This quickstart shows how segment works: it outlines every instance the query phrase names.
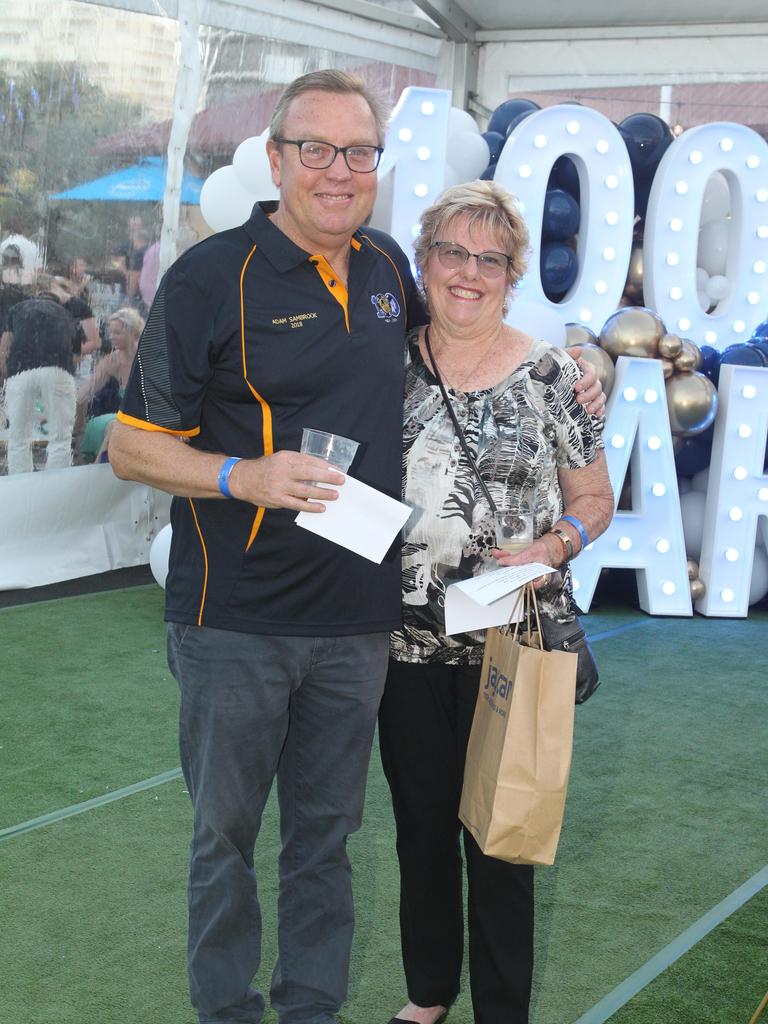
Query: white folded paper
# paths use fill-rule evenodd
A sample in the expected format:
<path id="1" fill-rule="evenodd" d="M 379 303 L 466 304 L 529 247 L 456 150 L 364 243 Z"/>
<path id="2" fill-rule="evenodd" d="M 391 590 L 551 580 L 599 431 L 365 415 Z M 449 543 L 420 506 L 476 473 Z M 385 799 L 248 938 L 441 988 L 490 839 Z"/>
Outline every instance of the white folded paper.
<path id="1" fill-rule="evenodd" d="M 377 563 L 381 562 L 384 556 L 411 513 L 410 507 L 347 475 L 345 482 L 339 489 L 339 499 L 326 504 L 325 512 L 319 513 L 300 512 L 295 521 L 297 525 L 346 548 Z"/>
<path id="2" fill-rule="evenodd" d="M 516 621 L 522 616 L 522 603 L 519 599 L 519 590 L 526 582 L 555 571 L 552 567 L 539 563 L 529 563 L 524 565 L 500 567 L 473 578 L 452 584 L 446 589 L 445 604 L 446 635 L 450 635 L 502 625 L 511 620 Z"/>

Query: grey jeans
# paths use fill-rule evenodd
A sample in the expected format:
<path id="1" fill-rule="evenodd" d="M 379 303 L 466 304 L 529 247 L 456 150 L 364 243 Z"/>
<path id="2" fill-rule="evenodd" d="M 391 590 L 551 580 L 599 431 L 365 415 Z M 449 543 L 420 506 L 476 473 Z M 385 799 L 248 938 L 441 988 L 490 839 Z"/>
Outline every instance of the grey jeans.
<path id="1" fill-rule="evenodd" d="M 331 1024 L 345 997 L 354 919 L 346 837 L 360 827 L 373 732 L 387 668 L 388 638 L 387 633 L 325 638 L 267 636 L 169 623 L 167 659 L 180 688 L 180 746 L 182 767 L 195 812 L 190 852 L 188 964 L 191 1000 L 202 1024 L 260 1024 L 265 999 L 250 985 L 260 963 L 261 920 L 254 866 L 254 847 L 268 793 L 277 774 L 282 848 L 279 860 L 278 961 L 273 972 L 270 997 L 281 1024 Z"/>

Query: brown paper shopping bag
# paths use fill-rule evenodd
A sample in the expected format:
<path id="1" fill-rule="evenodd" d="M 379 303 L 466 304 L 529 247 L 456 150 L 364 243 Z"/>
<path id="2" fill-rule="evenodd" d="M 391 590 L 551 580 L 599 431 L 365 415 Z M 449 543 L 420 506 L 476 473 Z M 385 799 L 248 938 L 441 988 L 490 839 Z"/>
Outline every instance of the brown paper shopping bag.
<path id="1" fill-rule="evenodd" d="M 530 630 L 530 614 L 528 631 L 508 627 L 488 629 L 479 691 L 468 747 L 459 816 L 485 854 L 515 863 L 553 864 L 560 833 L 571 760 L 577 654 L 541 650 L 540 634 Z M 535 603 L 534 590 L 527 587 L 527 599 Z"/>

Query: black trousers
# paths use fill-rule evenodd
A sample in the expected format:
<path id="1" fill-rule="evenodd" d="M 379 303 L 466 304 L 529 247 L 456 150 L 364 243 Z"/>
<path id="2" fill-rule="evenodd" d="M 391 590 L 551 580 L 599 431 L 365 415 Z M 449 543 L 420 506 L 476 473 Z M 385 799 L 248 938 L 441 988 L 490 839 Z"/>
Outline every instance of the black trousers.
<path id="1" fill-rule="evenodd" d="M 463 869 L 460 841 L 462 832 L 466 859 L 470 981 L 475 1024 L 527 1024 L 533 962 L 533 867 L 514 865 L 484 855 L 458 819 L 465 756 L 479 683 L 480 667 L 415 664 L 391 661 L 379 716 L 381 757 L 393 799 L 401 880 L 400 917 L 403 962 L 409 999 L 419 1006 L 451 1005 L 459 993 L 463 954 Z"/>

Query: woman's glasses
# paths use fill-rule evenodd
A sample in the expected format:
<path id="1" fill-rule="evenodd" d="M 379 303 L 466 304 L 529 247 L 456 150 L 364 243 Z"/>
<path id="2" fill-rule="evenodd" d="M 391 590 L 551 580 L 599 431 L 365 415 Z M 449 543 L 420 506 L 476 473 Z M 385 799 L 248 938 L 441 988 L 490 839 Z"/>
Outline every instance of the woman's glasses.
<path id="1" fill-rule="evenodd" d="M 300 160 L 303 165 L 311 169 L 326 169 L 334 163 L 338 154 L 342 154 L 348 168 L 354 172 L 363 173 L 373 172 L 378 165 L 384 148 L 370 145 L 354 145 L 343 147 L 338 147 L 325 142 L 308 140 L 293 140 L 282 138 L 275 138 L 275 143 L 294 145 L 298 147 Z"/>
<path id="2" fill-rule="evenodd" d="M 511 261 L 510 257 L 503 253 L 494 251 L 488 251 L 480 253 L 471 253 L 461 244 L 445 241 L 438 241 L 433 243 L 431 247 L 437 250 L 438 258 L 441 265 L 447 269 L 458 269 L 464 266 L 471 255 L 476 259 L 479 273 L 486 278 L 494 278 L 505 274 Z"/>

